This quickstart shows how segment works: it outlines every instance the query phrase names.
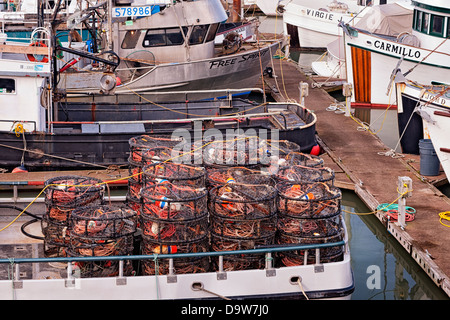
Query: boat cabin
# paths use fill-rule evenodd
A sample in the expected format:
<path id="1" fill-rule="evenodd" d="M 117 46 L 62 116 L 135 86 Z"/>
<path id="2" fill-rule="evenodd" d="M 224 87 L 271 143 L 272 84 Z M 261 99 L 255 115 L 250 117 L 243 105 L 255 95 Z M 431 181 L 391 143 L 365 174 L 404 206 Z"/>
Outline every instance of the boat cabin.
<path id="1" fill-rule="evenodd" d="M 164 7 L 163 10 L 153 6 L 150 14 L 143 11 L 141 16 L 137 8 L 135 16 L 132 8 L 129 13 L 134 16 L 125 17 L 120 14 L 127 11 L 117 7 L 114 21 L 114 50 L 123 60 L 119 68 L 129 72 L 134 68 L 138 68 L 143 64 L 149 66 L 164 63 L 175 63 L 212 58 L 215 54 L 215 45 L 214 40 L 220 24 L 228 18 L 220 1 L 187 1 Z M 123 73 L 120 79 L 128 78 Z"/>
<path id="2" fill-rule="evenodd" d="M 437 1 L 423 0 L 413 0 L 414 10 L 413 22 L 412 24 L 413 34 L 420 38 L 422 47 L 427 47 L 432 48 L 437 46 L 447 38 L 450 38 L 450 2 L 442 0 Z M 438 51 L 450 51 L 450 45 L 448 42 L 444 42 Z"/>

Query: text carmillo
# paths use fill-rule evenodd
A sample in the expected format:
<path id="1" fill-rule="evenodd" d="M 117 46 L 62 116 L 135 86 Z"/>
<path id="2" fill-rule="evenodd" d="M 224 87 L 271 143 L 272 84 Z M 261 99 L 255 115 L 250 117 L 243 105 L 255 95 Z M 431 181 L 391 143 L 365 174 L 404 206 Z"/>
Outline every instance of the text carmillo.
<path id="1" fill-rule="evenodd" d="M 398 54 L 402 55 L 406 57 L 414 58 L 419 59 L 421 55 L 421 53 L 419 50 L 415 50 L 412 48 L 405 47 L 400 45 L 382 41 L 377 39 L 374 43 L 375 48 L 381 50 Z"/>

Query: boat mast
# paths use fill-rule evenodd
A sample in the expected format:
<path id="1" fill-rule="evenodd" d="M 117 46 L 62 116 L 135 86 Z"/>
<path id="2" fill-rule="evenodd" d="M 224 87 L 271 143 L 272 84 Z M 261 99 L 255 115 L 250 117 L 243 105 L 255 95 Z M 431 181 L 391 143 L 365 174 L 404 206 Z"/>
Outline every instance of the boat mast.
<path id="1" fill-rule="evenodd" d="M 231 22 L 237 22 L 241 21 L 240 12 L 241 14 L 241 0 L 233 0 L 233 9 L 231 13 Z"/>

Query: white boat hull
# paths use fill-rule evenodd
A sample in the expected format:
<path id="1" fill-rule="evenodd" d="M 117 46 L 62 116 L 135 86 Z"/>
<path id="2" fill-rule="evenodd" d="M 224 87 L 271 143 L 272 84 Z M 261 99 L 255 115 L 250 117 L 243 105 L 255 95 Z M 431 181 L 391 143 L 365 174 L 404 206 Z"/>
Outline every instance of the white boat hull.
<path id="1" fill-rule="evenodd" d="M 355 81 L 357 73 L 369 74 L 370 78 L 366 79 L 370 88 L 370 95 L 367 102 L 374 104 L 381 104 L 387 106 L 391 104 L 395 104 L 395 97 L 392 91 L 387 90 L 393 86 L 389 79 L 403 55 L 404 59 L 399 66 L 403 73 L 412 70 L 408 75 L 408 79 L 424 84 L 431 84 L 433 81 L 450 83 L 450 54 L 445 52 L 433 51 L 387 40 L 376 36 L 358 32 L 357 36 L 345 36 L 347 71 L 347 80 L 353 84 L 354 92 L 363 84 Z M 367 51 L 370 56 L 370 65 L 361 63 L 355 64 L 352 62 L 356 60 L 355 52 L 351 49 L 354 48 Z M 359 99 L 353 95 L 352 102 L 358 102 Z"/>
<path id="2" fill-rule="evenodd" d="M 415 87 L 408 85 L 399 84 L 398 87 L 400 90 L 402 97 L 414 100 L 418 107 L 418 111 L 423 120 L 424 130 L 424 138 L 430 138 L 436 153 L 447 177 L 450 177 L 450 139 L 450 96 L 449 94 L 438 97 L 430 94 L 419 87 Z"/>
<path id="3" fill-rule="evenodd" d="M 309 299 L 327 298 L 336 299 L 350 299 L 354 288 L 354 283 L 349 254 L 345 254 L 344 261 L 323 264 L 323 272 L 314 265 L 277 268 L 272 276 L 264 270 L 227 271 L 225 279 L 220 278 L 216 272 L 176 275 L 176 277 L 165 275 L 152 276 L 92 278 L 64 279 L 45 279 L 20 281 L 20 288 L 14 288 L 10 280 L 0 281 L 0 299 L 21 299 L 31 300 L 35 299 L 44 300 L 82 299 L 86 300 L 111 299 L 118 300 L 122 299 L 133 300 L 186 299 L 216 299 L 221 298 L 209 292 L 232 299 L 255 298 L 269 298 L 296 297 L 300 299 L 305 299 L 297 280 L 300 276 L 303 289 Z M 196 284 L 201 284 L 207 291 L 194 289 Z"/>

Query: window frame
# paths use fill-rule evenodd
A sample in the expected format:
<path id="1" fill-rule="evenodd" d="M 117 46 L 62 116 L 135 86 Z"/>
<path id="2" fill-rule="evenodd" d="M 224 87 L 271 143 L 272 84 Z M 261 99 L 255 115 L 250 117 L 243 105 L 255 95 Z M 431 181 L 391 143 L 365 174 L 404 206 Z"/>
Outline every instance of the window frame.
<path id="1" fill-rule="evenodd" d="M 16 79 L 12 78 L 6 78 L 0 77 L 0 95 L 7 94 L 17 94 L 17 86 Z M 8 86 L 5 86 L 1 84 L 2 80 L 12 82 L 12 90 L 11 88 L 9 92 L 8 90 Z M 2 90 L 5 89 L 6 89 L 6 91 Z"/>
<path id="2" fill-rule="evenodd" d="M 431 14 L 430 20 L 430 24 L 429 33 L 431 35 L 440 37 L 444 37 L 445 27 L 445 23 L 446 17 L 444 16 L 439 15 Z M 438 32 L 433 31 L 435 19 L 436 17 L 441 18 L 442 18 L 441 31 L 440 33 Z"/>
<path id="3" fill-rule="evenodd" d="M 142 47 L 146 48 L 159 47 L 179 46 L 184 44 L 185 42 L 185 37 L 188 31 L 188 27 L 183 27 L 182 26 L 181 31 L 179 27 L 173 27 L 171 28 L 163 28 L 147 29 L 145 32 L 144 38 L 142 41 Z M 150 39 L 148 39 L 149 35 L 152 32 L 160 32 L 160 34 L 164 40 L 164 42 L 157 43 L 153 44 L 150 44 L 146 45 L 146 41 L 150 41 Z M 168 36 L 169 34 L 173 34 L 176 32 L 168 32 L 168 30 L 177 30 L 180 36 L 181 42 L 173 43 L 168 43 L 168 40 L 170 40 Z M 182 33 L 182 31 L 184 33 L 184 37 Z"/>

